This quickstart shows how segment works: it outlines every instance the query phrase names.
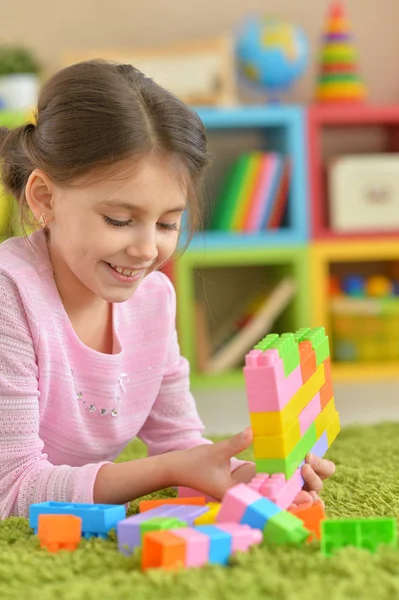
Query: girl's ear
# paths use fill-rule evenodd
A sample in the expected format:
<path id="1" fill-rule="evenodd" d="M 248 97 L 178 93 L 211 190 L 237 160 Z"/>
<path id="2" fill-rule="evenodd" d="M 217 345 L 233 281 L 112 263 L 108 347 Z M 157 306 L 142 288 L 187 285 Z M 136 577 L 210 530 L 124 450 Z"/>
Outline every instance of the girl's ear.
<path id="1" fill-rule="evenodd" d="M 35 169 L 30 175 L 25 190 L 25 196 L 30 209 L 38 222 L 43 216 L 47 224 L 53 219 L 53 200 L 54 186 L 48 175 L 39 169 Z"/>

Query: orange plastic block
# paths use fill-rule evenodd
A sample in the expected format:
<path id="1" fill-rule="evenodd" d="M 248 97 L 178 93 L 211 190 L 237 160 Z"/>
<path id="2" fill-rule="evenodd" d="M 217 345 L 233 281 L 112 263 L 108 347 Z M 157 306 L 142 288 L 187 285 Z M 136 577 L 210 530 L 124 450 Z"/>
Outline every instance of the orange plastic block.
<path id="1" fill-rule="evenodd" d="M 173 504 L 180 505 L 192 505 L 205 506 L 206 502 L 205 497 L 199 497 L 175 498 L 167 498 L 155 500 L 144 500 L 139 503 L 139 513 L 145 512 L 152 509 L 160 506 Z"/>
<path id="2" fill-rule="evenodd" d="M 317 370 L 316 357 L 315 351 L 312 348 L 312 343 L 309 341 L 304 341 L 299 343 L 300 363 L 303 382 L 306 383 Z"/>
<path id="3" fill-rule="evenodd" d="M 321 410 L 323 410 L 327 405 L 333 397 L 333 390 L 332 379 L 328 379 L 321 388 L 320 391 L 320 400 Z"/>
<path id="4" fill-rule="evenodd" d="M 325 379 L 326 381 L 331 380 L 333 380 L 332 379 L 331 358 L 329 357 L 323 361 L 325 373 Z"/>
<path id="5" fill-rule="evenodd" d="M 167 531 L 154 531 L 146 533 L 143 537 L 142 554 L 142 569 L 145 570 L 152 568 L 172 569 L 185 566 L 186 554 L 186 549 L 187 541 Z"/>
<path id="6" fill-rule="evenodd" d="M 38 520 L 38 536 L 41 548 L 46 548 L 51 552 L 57 552 L 61 549 L 72 551 L 76 549 L 81 539 L 82 527 L 82 518 L 72 515 L 64 515 L 40 514 Z"/>
<path id="7" fill-rule="evenodd" d="M 311 542 L 314 538 L 321 539 L 321 523 L 325 518 L 325 514 L 322 502 L 320 501 L 316 503 L 310 502 L 289 508 L 288 511 L 303 521 L 304 525 L 311 533 L 309 536 L 307 541 Z"/>

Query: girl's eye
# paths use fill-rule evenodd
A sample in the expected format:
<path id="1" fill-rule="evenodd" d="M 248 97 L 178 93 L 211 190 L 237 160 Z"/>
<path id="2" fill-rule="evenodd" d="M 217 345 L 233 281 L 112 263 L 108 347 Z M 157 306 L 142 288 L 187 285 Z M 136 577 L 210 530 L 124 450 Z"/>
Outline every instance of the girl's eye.
<path id="1" fill-rule="evenodd" d="M 122 227 L 130 225 L 131 221 L 132 220 L 122 221 L 117 220 L 107 217 L 108 216 L 104 216 L 104 218 L 105 222 L 112 226 L 117 227 Z"/>
<path id="2" fill-rule="evenodd" d="M 178 231 L 179 229 L 177 223 L 172 224 L 162 223 L 158 223 L 158 226 L 162 229 L 170 231 Z"/>

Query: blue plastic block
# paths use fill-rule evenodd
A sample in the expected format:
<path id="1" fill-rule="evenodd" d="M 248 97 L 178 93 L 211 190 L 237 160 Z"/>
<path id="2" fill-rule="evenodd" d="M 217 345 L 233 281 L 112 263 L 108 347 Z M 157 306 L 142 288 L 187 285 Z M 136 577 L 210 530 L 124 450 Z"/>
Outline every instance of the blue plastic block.
<path id="1" fill-rule="evenodd" d="M 311 453 L 320 458 L 322 458 L 326 453 L 328 449 L 328 443 L 327 432 L 324 432 L 314 446 L 311 451 Z"/>
<path id="2" fill-rule="evenodd" d="M 86 538 L 96 536 L 106 538 L 110 530 L 116 527 L 119 521 L 125 519 L 126 515 L 126 509 L 124 505 L 95 504 L 52 502 L 51 501 L 31 505 L 29 523 L 36 535 L 38 528 L 38 518 L 41 514 L 64 515 L 73 515 L 82 518 L 82 536 Z"/>
<path id="3" fill-rule="evenodd" d="M 210 564 L 216 564 L 227 565 L 232 552 L 232 535 L 220 529 L 214 525 L 200 525 L 193 528 L 209 536 L 210 540 L 209 561 Z"/>
<path id="4" fill-rule="evenodd" d="M 174 518 L 184 522 L 189 526 L 192 526 L 195 518 L 208 511 L 210 507 L 204 506 L 166 504 L 144 512 L 133 515 L 119 522 L 117 526 L 117 533 L 118 547 L 119 551 L 128 556 L 132 553 L 135 548 L 141 546 L 141 531 L 140 524 L 158 517 L 170 518 Z"/>
<path id="5" fill-rule="evenodd" d="M 273 502 L 266 498 L 260 498 L 247 507 L 240 523 L 249 525 L 252 528 L 261 530 L 263 532 L 266 525 L 269 519 L 282 510 Z"/>

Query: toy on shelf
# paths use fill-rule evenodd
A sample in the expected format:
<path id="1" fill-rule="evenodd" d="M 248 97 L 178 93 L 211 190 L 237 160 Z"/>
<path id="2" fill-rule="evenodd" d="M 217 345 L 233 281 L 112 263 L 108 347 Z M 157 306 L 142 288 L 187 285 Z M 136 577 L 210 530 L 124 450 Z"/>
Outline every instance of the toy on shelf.
<path id="1" fill-rule="evenodd" d="M 357 53 L 354 46 L 349 24 L 345 12 L 344 3 L 340 0 L 334 0 L 330 7 L 323 38 L 320 60 L 320 70 L 317 83 L 316 98 L 318 102 L 331 102 L 335 103 L 350 102 L 361 102 L 365 100 L 366 90 L 358 71 L 358 64 Z"/>
<path id="2" fill-rule="evenodd" d="M 219 230 L 252 233 L 278 228 L 282 225 L 284 214 L 288 199 L 290 180 L 290 168 L 288 159 L 281 154 L 274 152 L 262 152 L 258 151 L 243 154 L 235 161 L 228 172 L 220 195 L 211 218 L 210 230 Z"/>
<path id="3" fill-rule="evenodd" d="M 281 93 L 286 91 L 297 81 L 307 68 L 309 51 L 307 39 L 302 29 L 275 16 L 254 16 L 246 19 L 239 30 L 236 46 L 237 61 L 242 82 L 255 90 L 268 93 L 272 101 L 277 102 Z"/>
<path id="4" fill-rule="evenodd" d="M 321 550 L 325 556 L 330 556 L 336 551 L 342 548 L 350 546 L 369 550 L 374 553 L 380 545 L 387 545 L 396 549 L 398 545 L 397 522 L 396 518 L 382 517 L 375 518 L 347 519 L 335 519 L 323 521 L 322 527 Z"/>
<path id="5" fill-rule="evenodd" d="M 368 277 L 353 275 L 336 281 L 330 301 L 331 325 L 334 353 L 334 360 L 344 362 L 361 361 L 380 361 L 399 360 L 399 306 L 398 283 L 383 275 L 375 275 Z"/>

